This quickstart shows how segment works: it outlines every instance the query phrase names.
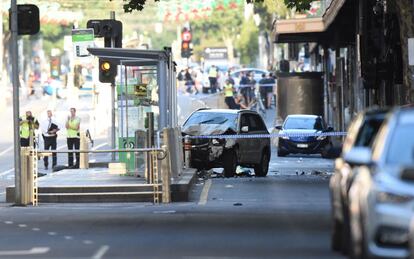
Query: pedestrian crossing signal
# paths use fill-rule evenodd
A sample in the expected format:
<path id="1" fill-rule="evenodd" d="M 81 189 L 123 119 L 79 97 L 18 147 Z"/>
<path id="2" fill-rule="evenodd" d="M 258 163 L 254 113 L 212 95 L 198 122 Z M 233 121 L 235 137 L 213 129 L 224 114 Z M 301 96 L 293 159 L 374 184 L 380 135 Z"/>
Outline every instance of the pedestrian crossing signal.
<path id="1" fill-rule="evenodd" d="M 116 64 L 112 61 L 111 60 L 99 59 L 99 81 L 103 83 L 113 83 L 115 82 L 115 78 L 117 74 L 117 68 Z"/>

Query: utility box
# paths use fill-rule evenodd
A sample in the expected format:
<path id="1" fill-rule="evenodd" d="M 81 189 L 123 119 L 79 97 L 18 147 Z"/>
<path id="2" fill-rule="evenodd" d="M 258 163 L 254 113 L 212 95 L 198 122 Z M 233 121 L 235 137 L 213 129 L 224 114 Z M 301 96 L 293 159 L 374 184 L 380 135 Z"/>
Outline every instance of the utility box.
<path id="1" fill-rule="evenodd" d="M 301 73 L 277 73 L 277 113 L 276 124 L 282 124 L 286 117 L 291 114 L 304 114 L 323 115 L 324 111 L 324 95 L 323 72 L 305 72 Z"/>

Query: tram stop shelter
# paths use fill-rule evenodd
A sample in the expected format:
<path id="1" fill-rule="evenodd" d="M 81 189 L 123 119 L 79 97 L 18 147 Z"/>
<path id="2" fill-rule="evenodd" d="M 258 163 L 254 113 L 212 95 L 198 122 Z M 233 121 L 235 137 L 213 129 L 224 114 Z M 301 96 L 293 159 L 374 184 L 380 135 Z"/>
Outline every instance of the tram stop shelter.
<path id="1" fill-rule="evenodd" d="M 166 48 L 163 50 L 149 50 L 114 48 L 87 48 L 92 55 L 108 60 L 118 65 L 118 71 L 116 84 L 116 92 L 113 103 L 117 120 L 116 140 L 118 149 L 126 148 L 143 147 L 145 143 L 138 143 L 145 135 L 145 131 L 149 128 L 147 114 L 150 112 L 154 114 L 154 121 L 153 126 L 155 134 L 165 128 L 174 128 L 178 126 L 177 111 L 177 101 L 175 71 L 175 63 L 173 62 L 171 48 Z M 144 162 L 144 155 L 137 156 L 127 153 L 119 153 L 119 161 L 126 163 L 126 168 L 128 172 L 142 173 Z"/>

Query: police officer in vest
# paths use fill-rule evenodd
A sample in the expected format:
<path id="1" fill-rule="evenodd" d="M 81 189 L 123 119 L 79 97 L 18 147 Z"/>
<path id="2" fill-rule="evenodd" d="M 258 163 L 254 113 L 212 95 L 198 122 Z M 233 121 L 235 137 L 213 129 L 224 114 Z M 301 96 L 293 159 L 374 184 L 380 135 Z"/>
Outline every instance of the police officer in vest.
<path id="1" fill-rule="evenodd" d="M 227 105 L 229 109 L 235 109 L 234 93 L 234 87 L 231 83 L 229 79 L 226 79 L 224 87 L 223 86 L 225 98 L 225 102 Z"/>
<path id="2" fill-rule="evenodd" d="M 69 150 L 76 149 L 74 150 L 79 150 L 80 146 L 80 122 L 81 122 L 80 118 L 76 116 L 76 109 L 74 108 L 70 108 L 70 117 L 69 115 L 66 122 L 67 136 L 67 145 Z M 76 156 L 76 162 L 74 166 L 73 153 L 69 151 L 68 156 L 68 166 L 74 168 L 79 168 L 80 160 L 80 154 L 79 152 L 75 152 Z"/>
<path id="3" fill-rule="evenodd" d="M 212 65 L 209 70 L 208 77 L 210 84 L 211 93 L 216 93 L 217 91 L 217 86 L 218 70 L 216 66 L 214 65 Z"/>
<path id="4" fill-rule="evenodd" d="M 37 119 L 33 116 L 31 111 L 26 111 L 26 113 L 24 119 L 20 118 L 20 141 L 21 147 L 27 147 L 31 145 L 35 146 L 34 145 L 35 130 L 39 128 L 39 123 Z"/>

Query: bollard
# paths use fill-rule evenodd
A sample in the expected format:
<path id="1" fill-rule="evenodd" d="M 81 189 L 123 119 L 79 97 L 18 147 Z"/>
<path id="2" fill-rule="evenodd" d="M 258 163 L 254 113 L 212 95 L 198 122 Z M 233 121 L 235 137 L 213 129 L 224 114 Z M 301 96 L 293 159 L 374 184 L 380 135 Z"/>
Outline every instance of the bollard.
<path id="1" fill-rule="evenodd" d="M 171 201 L 171 192 L 170 188 L 171 184 L 170 155 L 168 151 L 167 145 L 163 145 L 162 148 L 164 153 L 164 157 L 161 161 L 161 167 L 162 187 L 162 202 L 165 203 L 170 203 Z"/>
<path id="2" fill-rule="evenodd" d="M 147 112 L 147 116 L 148 126 L 147 132 L 146 147 L 150 148 L 154 147 L 154 113 L 152 112 Z M 153 165 L 152 157 L 149 152 L 146 155 L 146 177 L 148 185 L 153 183 L 153 173 L 152 163 Z"/>
<path id="3" fill-rule="evenodd" d="M 184 139 L 184 146 L 185 164 L 185 168 L 190 168 L 191 166 L 191 139 L 187 136 L 185 136 Z"/>
<path id="4" fill-rule="evenodd" d="M 33 184 L 33 165 L 33 159 L 31 154 L 32 148 L 30 147 L 22 147 L 20 153 L 21 151 L 21 174 L 20 189 L 20 193 L 17 192 L 17 188 L 15 188 L 15 196 L 16 204 L 21 205 L 27 205 L 32 202 Z"/>
<path id="5" fill-rule="evenodd" d="M 89 153 L 85 152 L 84 153 L 80 153 L 80 161 L 79 168 L 82 169 L 88 169 L 89 167 Z M 80 138 L 80 150 L 89 150 L 89 146 L 87 140 L 86 133 L 84 132 L 82 132 Z"/>

